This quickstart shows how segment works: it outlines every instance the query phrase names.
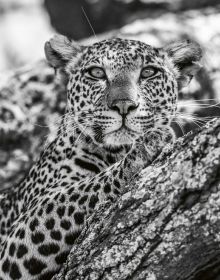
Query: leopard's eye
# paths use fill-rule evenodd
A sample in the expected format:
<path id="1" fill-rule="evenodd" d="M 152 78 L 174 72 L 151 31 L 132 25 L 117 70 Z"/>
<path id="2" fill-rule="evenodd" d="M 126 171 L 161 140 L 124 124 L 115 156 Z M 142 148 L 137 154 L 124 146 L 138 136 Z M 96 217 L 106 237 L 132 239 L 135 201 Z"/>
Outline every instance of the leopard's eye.
<path id="1" fill-rule="evenodd" d="M 103 69 L 99 67 L 92 67 L 87 70 L 90 76 L 91 76 L 98 79 L 102 79 L 106 77 L 106 75 Z"/>
<path id="2" fill-rule="evenodd" d="M 145 67 L 141 72 L 141 78 L 149 78 L 155 76 L 155 74 L 159 73 L 158 72 L 158 70 L 156 68 L 152 67 Z"/>

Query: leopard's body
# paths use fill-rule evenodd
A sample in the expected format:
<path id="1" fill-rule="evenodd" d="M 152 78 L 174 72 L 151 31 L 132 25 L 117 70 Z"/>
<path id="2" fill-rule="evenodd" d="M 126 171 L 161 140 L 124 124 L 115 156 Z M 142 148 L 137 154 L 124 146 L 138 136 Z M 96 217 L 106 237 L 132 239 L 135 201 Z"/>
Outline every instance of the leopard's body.
<path id="1" fill-rule="evenodd" d="M 120 193 L 123 188 L 139 170 L 151 162 L 166 143 L 173 138 L 170 123 L 176 110 L 178 86 L 186 77 L 193 75 L 190 71 L 193 61 L 198 61 L 201 55 L 197 46 L 189 43 L 181 44 L 164 49 L 157 49 L 138 41 L 117 39 L 113 39 L 100 42 L 88 47 L 81 47 L 61 35 L 46 44 L 46 55 L 51 65 L 55 67 L 68 79 L 67 90 L 67 109 L 56 138 L 45 150 L 22 183 L 5 194 L 1 201 L 0 216 L 1 237 L 0 274 L 0 279 L 50 279 L 60 268 L 82 228 L 87 217 L 93 212 L 97 205 L 107 199 L 114 200 Z"/>

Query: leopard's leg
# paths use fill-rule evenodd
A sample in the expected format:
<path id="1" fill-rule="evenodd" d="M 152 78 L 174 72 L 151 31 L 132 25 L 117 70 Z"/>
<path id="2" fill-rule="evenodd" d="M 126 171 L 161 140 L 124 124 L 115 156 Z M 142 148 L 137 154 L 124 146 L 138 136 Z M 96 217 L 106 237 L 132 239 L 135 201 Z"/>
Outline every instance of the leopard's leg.
<path id="1" fill-rule="evenodd" d="M 29 205 L 29 210 L 21 214 L 19 218 L 14 224 L 9 235 L 4 243 L 0 258 L 0 274 L 3 280 L 20 279 L 27 280 L 36 279 L 48 279 L 59 270 L 82 228 L 86 218 L 100 202 L 108 198 L 113 198 L 119 194 L 121 190 L 130 180 L 136 173 L 151 162 L 161 150 L 165 143 L 170 141 L 172 133 L 168 127 L 163 129 L 154 131 L 139 139 L 131 150 L 124 159 L 116 163 L 91 179 L 84 180 L 76 184 L 55 189 L 51 188 L 51 192 L 42 198 L 38 204 Z"/>

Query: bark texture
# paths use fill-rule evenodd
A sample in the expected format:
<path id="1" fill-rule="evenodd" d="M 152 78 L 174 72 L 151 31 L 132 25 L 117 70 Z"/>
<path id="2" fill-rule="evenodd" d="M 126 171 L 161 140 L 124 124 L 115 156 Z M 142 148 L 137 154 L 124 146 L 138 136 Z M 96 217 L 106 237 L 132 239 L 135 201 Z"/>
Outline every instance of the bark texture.
<path id="1" fill-rule="evenodd" d="M 100 206 L 94 215 L 89 219 L 85 228 L 74 246 L 64 267 L 61 271 L 53 280 L 106 279 L 171 280 L 220 280 L 220 274 L 220 139 L 220 120 L 214 120 L 201 130 L 187 135 L 177 141 L 173 148 L 165 147 L 164 151 L 152 165 L 144 169 L 138 177 L 126 187 L 123 194 L 116 203 L 112 205 L 108 202 Z"/>

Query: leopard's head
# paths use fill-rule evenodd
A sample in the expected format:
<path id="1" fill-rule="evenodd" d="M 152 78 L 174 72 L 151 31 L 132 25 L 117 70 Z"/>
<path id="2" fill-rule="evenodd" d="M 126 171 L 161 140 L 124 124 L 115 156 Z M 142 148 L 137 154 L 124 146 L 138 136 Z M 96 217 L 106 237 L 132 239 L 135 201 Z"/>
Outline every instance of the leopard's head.
<path id="1" fill-rule="evenodd" d="M 171 44 L 164 48 L 156 48 L 139 41 L 116 38 L 102 41 L 89 46 L 81 46 L 72 40 L 58 34 L 45 44 L 45 52 L 49 63 L 67 78 L 68 103 L 67 107 L 75 126 L 79 127 L 82 132 L 92 138 L 96 143 L 109 146 L 116 146 L 130 144 L 141 135 L 151 129 L 163 125 L 169 125 L 176 112 L 178 89 L 186 85 L 200 67 L 199 62 L 201 58 L 201 50 L 198 44 L 187 41 Z"/>

